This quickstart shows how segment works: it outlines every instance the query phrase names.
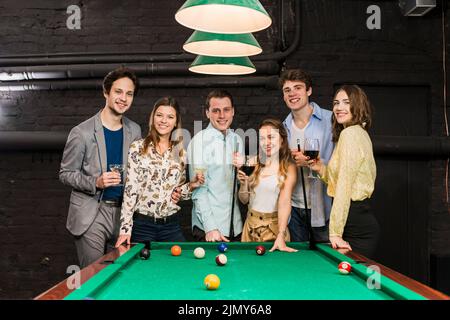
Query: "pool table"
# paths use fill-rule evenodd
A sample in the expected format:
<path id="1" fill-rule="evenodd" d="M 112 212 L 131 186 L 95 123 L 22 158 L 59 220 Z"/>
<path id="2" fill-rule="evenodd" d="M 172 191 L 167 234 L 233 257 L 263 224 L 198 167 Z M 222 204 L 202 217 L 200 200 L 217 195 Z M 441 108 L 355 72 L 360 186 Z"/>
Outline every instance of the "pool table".
<path id="1" fill-rule="evenodd" d="M 151 242 L 150 257 L 146 260 L 140 259 L 140 251 L 144 248 L 144 244 L 135 244 L 125 249 L 113 251 L 79 273 L 81 286 L 78 290 L 70 289 L 64 281 L 40 295 L 35 299 L 96 300 L 143 300 L 312 300 L 398 300 L 449 299 L 446 295 L 353 252 L 343 254 L 333 249 L 327 244 L 317 244 L 317 250 L 310 250 L 307 243 L 289 243 L 290 246 L 300 250 L 294 253 L 269 252 L 272 243 L 229 243 L 225 254 L 228 260 L 225 266 L 218 266 L 215 261 L 218 243 L 197 243 L 193 242 L 177 243 L 182 249 L 181 255 L 173 256 L 170 249 L 174 243 Z M 220 279 L 220 287 L 216 290 L 206 290 L 203 279 L 209 274 L 216 274 Z M 344 275 L 339 272 L 337 266 L 342 261 L 349 261 L 353 267 L 350 274 Z M 203 247 L 207 253 L 203 259 L 197 259 L 192 252 L 197 247 Z M 264 255 L 256 255 L 255 246 L 263 244 L 267 250 Z M 376 266 L 381 273 L 376 273 L 367 266 Z"/>

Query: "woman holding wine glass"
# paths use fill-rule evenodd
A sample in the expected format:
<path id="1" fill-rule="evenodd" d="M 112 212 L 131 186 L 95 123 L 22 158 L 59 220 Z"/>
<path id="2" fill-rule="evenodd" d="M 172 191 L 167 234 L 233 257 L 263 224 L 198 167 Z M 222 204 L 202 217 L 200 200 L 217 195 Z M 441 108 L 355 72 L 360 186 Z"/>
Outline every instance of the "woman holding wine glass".
<path id="1" fill-rule="evenodd" d="M 276 250 L 292 252 L 298 251 L 287 246 L 285 242 L 291 240 L 287 226 L 291 208 L 290 204 L 292 191 L 295 185 L 297 169 L 290 156 L 286 130 L 280 121 L 275 119 L 268 119 L 263 121 L 259 128 L 260 149 L 259 156 L 254 159 L 254 170 L 251 170 L 252 163 L 245 163 L 238 173 L 238 178 L 240 182 L 239 199 L 244 204 L 249 204 L 247 218 L 244 224 L 242 235 L 242 242 L 260 242 L 275 241 L 270 251 Z"/>
<path id="2" fill-rule="evenodd" d="M 330 217 L 329 232 L 329 238 L 333 248 L 341 248 L 355 251 L 370 258 L 376 249 L 379 233 L 379 227 L 370 205 L 370 201 L 374 188 L 376 176 L 376 166 L 373 153 L 371 140 L 367 132 L 370 127 L 372 119 L 371 114 L 371 106 L 367 97 L 363 90 L 355 85 L 345 85 L 336 91 L 333 101 L 333 141 L 337 143 L 328 165 L 324 165 L 320 159 L 309 160 L 310 168 L 318 173 L 320 177 L 327 185 L 327 194 L 334 198 Z"/>

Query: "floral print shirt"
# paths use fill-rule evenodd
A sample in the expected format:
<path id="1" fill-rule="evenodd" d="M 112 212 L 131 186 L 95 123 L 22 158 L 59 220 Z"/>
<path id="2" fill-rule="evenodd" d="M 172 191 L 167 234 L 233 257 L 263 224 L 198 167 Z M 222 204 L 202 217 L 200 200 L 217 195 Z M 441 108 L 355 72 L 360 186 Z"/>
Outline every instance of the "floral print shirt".
<path id="1" fill-rule="evenodd" d="M 170 199 L 174 188 L 181 187 L 181 200 L 186 200 L 190 198 L 191 194 L 189 186 L 189 182 L 186 182 L 185 164 L 185 151 L 183 150 L 182 156 L 177 158 L 173 155 L 171 147 L 162 155 L 157 152 L 154 145 L 150 143 L 145 155 L 140 154 L 143 147 L 144 138 L 132 143 L 128 153 L 127 176 L 125 184 L 120 223 L 121 223 L 120 234 L 131 235 L 133 224 L 133 214 L 137 211 L 142 214 L 158 218 L 170 216 L 181 208 Z"/>

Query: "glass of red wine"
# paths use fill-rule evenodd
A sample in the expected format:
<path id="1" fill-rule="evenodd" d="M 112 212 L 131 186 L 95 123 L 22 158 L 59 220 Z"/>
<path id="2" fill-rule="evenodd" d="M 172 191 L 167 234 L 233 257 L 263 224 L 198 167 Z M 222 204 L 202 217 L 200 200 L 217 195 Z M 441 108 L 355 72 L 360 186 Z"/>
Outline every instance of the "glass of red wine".
<path id="1" fill-rule="evenodd" d="M 319 141 L 318 139 L 310 138 L 306 138 L 305 141 L 304 150 L 304 154 L 305 156 L 309 157 L 310 160 L 314 160 L 318 158 L 320 149 L 319 146 Z M 312 174 L 312 170 L 310 168 L 308 178 L 317 179 L 317 177 Z"/>
<path id="2" fill-rule="evenodd" d="M 247 155 L 245 157 L 245 161 L 243 165 L 240 170 L 241 170 L 248 176 L 250 176 L 253 172 L 255 168 L 255 164 L 252 161 L 251 157 Z"/>

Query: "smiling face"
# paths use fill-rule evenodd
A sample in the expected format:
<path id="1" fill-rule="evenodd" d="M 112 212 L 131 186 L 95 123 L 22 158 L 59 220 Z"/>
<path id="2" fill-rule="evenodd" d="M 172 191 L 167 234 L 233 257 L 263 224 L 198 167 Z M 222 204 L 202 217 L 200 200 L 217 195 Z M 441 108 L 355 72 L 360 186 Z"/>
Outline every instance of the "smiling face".
<path id="1" fill-rule="evenodd" d="M 283 98 L 286 104 L 292 111 L 296 111 L 301 109 L 309 105 L 309 97 L 312 93 L 312 88 L 307 89 L 306 84 L 302 81 L 293 81 L 287 80 L 283 85 L 282 92 L 283 90 Z"/>
<path id="2" fill-rule="evenodd" d="M 206 111 L 206 115 L 210 121 L 213 127 L 225 134 L 227 129 L 231 126 L 233 120 L 234 114 L 234 108 L 232 105 L 231 100 L 227 97 L 221 98 L 217 98 L 215 97 L 210 99 L 209 103 L 209 107 Z"/>
<path id="3" fill-rule="evenodd" d="M 134 95 L 135 86 L 132 80 L 126 77 L 117 80 L 113 82 L 112 86 L 109 93 L 104 92 L 104 96 L 106 100 L 106 106 L 113 114 L 118 115 L 122 115 L 130 108 L 133 101 Z"/>
<path id="4" fill-rule="evenodd" d="M 265 125 L 267 126 L 263 126 L 259 129 L 260 149 L 265 155 L 266 158 L 270 158 L 274 156 L 274 155 L 278 155 L 281 145 L 282 139 L 278 130 L 270 125 Z"/>
<path id="5" fill-rule="evenodd" d="M 333 101 L 333 112 L 336 119 L 337 123 L 344 125 L 344 127 L 348 124 L 349 124 L 353 117 L 352 112 L 351 114 L 350 102 L 349 98 L 347 94 L 344 90 L 340 90 L 336 95 Z"/>
<path id="6" fill-rule="evenodd" d="M 177 121 L 177 114 L 175 108 L 171 106 L 167 105 L 160 105 L 156 110 L 154 114 L 153 121 L 153 125 L 158 135 L 163 136 L 169 136 L 175 128 Z"/>

